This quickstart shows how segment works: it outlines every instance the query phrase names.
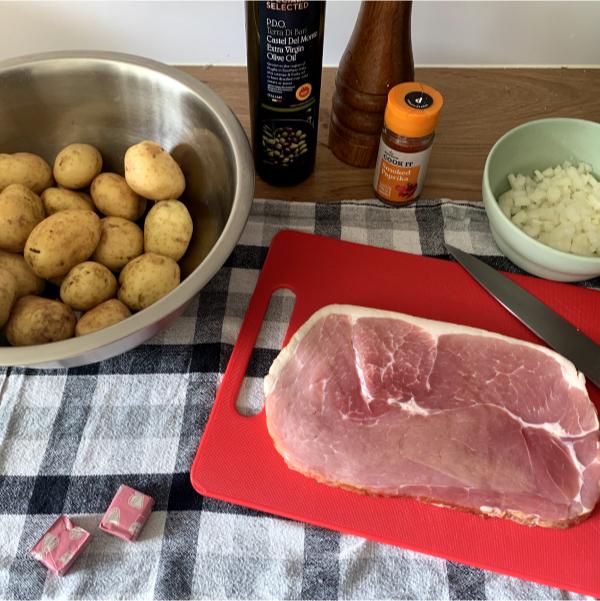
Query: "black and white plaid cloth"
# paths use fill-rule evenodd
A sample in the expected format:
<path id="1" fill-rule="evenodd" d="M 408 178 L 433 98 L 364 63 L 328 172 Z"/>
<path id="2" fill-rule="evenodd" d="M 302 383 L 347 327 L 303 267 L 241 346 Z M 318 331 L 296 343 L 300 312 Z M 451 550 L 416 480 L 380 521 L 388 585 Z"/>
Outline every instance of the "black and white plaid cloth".
<path id="1" fill-rule="evenodd" d="M 0 598 L 7 599 L 210 599 L 214 598 L 309 599 L 579 599 L 585 597 L 396 548 L 266 515 L 198 495 L 191 487 L 188 472 L 271 239 L 280 229 L 291 228 L 414 253 L 445 257 L 444 240 L 505 269 L 515 270 L 493 243 L 483 207 L 463 202 L 421 201 L 413 208 L 392 209 L 373 201 L 326 204 L 305 204 L 257 200 L 241 240 L 225 265 L 177 321 L 159 335 L 132 351 L 104 362 L 70 370 L 1 369 L 0 374 Z M 32 558 L 28 551 L 61 511 L 93 534 L 90 544 L 65 577 L 57 577 Z M 260 404 L 261 380 L 280 346 L 294 299 L 284 294 L 272 301 L 239 401 L 241 411 L 255 411 Z M 99 521 L 121 482 L 154 496 L 155 510 L 137 542 L 128 543 L 97 530 Z"/>

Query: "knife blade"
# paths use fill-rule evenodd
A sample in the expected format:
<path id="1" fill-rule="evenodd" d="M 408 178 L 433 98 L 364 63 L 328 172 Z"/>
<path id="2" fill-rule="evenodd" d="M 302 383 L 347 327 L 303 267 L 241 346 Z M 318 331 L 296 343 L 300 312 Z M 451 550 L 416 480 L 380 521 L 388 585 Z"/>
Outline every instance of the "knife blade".
<path id="1" fill-rule="evenodd" d="M 545 304 L 516 283 L 482 261 L 471 255 L 449 244 L 445 244 L 446 249 L 463 268 L 506 309 L 553 349 L 568 359 L 591 381 L 600 388 L 600 346 Z"/>

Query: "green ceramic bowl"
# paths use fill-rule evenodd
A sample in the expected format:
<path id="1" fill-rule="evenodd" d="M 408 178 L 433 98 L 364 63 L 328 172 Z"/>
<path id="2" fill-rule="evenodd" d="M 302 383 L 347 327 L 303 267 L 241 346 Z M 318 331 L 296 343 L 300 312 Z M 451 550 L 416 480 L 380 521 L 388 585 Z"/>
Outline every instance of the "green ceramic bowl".
<path id="1" fill-rule="evenodd" d="M 510 173 L 531 175 L 535 169 L 543 169 L 561 163 L 566 160 L 587 162 L 592 165 L 593 173 L 597 179 L 600 175 L 600 124 L 585 120 L 566 118 L 549 118 L 528 122 L 509 131 L 498 140 L 492 148 L 486 160 L 482 183 L 483 199 L 493 237 L 500 250 L 512 261 L 527 272 L 545 278 L 564 282 L 585 280 L 600 275 L 600 258 L 580 256 L 554 249 L 532 238 L 510 221 L 499 208 L 497 201 L 500 195 L 509 189 L 507 177 Z"/>

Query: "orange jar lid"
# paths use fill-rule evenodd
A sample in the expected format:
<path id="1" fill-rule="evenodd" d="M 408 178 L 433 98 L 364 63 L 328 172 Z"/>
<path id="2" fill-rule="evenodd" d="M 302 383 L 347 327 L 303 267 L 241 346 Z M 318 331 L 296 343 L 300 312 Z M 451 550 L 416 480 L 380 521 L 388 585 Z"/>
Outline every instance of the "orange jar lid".
<path id="1" fill-rule="evenodd" d="M 438 121 L 440 111 L 443 105 L 443 97 L 438 91 L 431 87 L 418 82 L 404 82 L 393 87 L 389 92 L 384 117 L 385 126 L 396 134 L 407 137 L 422 137 L 430 134 L 434 131 Z"/>

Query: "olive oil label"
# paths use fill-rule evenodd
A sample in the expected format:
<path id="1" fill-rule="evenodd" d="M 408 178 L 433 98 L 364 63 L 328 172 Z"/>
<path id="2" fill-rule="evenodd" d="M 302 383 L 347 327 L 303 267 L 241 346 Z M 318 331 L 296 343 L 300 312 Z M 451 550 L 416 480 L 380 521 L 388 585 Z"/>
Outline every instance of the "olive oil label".
<path id="1" fill-rule="evenodd" d="M 298 108 L 314 100 L 313 81 L 318 75 L 311 72 L 314 65 L 320 66 L 319 30 L 320 20 L 320 1 L 290 1 L 286 2 L 260 2 L 260 27 L 261 83 L 262 101 L 270 108 L 284 107 L 290 109 Z"/>
<path id="2" fill-rule="evenodd" d="M 375 171 L 373 186 L 378 195 L 390 202 L 403 203 L 409 202 L 420 195 L 423 185 L 431 148 L 415 153 L 406 153 L 393 149 L 381 139 Z"/>
<path id="3" fill-rule="evenodd" d="M 322 39 L 320 35 L 322 2 L 317 1 L 302 1 L 260 2 L 259 9 L 260 37 L 260 71 L 259 76 L 260 100 L 258 108 L 262 125 L 257 141 L 260 145 L 262 162 L 272 166 L 292 168 L 307 159 L 316 134 L 321 73 Z"/>

